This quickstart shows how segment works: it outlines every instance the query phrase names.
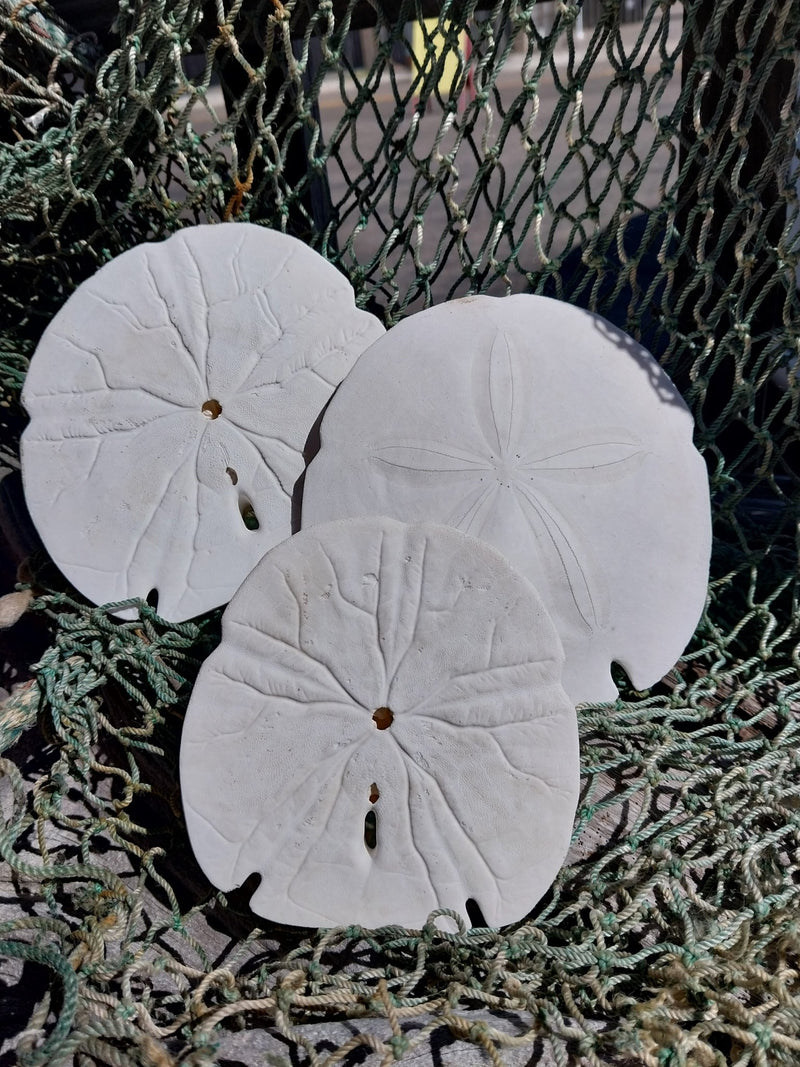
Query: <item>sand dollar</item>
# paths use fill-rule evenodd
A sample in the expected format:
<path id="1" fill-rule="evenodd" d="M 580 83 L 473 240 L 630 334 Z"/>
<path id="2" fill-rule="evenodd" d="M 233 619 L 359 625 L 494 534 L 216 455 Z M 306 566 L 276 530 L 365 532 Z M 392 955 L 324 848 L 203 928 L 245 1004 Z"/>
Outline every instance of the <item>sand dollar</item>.
<path id="1" fill-rule="evenodd" d="M 467 918 L 466 901 L 474 899 L 491 925 L 522 919 L 551 883 L 568 848 L 578 793 L 579 765 L 576 715 L 559 682 L 563 656 L 557 634 L 534 589 L 491 547 L 448 527 L 373 518 L 329 523 L 302 532 L 270 551 L 242 585 L 224 614 L 222 642 L 201 669 L 188 709 L 181 746 L 181 789 L 191 842 L 201 867 L 216 886 L 230 891 L 255 872 L 263 876 L 250 905 L 270 920 L 306 926 L 349 924 L 421 926 L 432 909 L 449 906 Z"/>
<path id="2" fill-rule="evenodd" d="M 507 298 L 470 297 L 437 307 L 406 318 L 363 354 L 331 402 L 321 425 L 321 449 L 307 471 L 302 508 L 303 525 L 349 516 L 383 514 L 407 520 L 448 523 L 493 544 L 532 581 L 554 619 L 565 649 L 564 685 L 573 702 L 600 701 L 617 697 L 609 666 L 619 661 L 639 689 L 654 684 L 675 664 L 696 626 L 705 601 L 711 540 L 709 493 L 705 465 L 692 443 L 693 420 L 680 395 L 650 353 L 598 315 L 543 297 L 521 295 Z"/>
<path id="3" fill-rule="evenodd" d="M 52 558 L 82 593 L 99 604 L 158 591 L 158 609 L 165 617 L 178 622 L 225 602 L 265 550 L 291 533 L 291 492 L 303 468 L 302 450 L 314 422 L 335 387 L 363 349 L 384 332 L 377 319 L 355 308 L 352 288 L 336 269 L 296 239 L 255 225 L 240 223 L 186 228 L 161 243 L 143 244 L 114 259 L 78 288 L 47 328 L 32 360 L 22 399 L 32 419 L 22 439 L 22 460 L 26 498 L 35 523 Z"/>

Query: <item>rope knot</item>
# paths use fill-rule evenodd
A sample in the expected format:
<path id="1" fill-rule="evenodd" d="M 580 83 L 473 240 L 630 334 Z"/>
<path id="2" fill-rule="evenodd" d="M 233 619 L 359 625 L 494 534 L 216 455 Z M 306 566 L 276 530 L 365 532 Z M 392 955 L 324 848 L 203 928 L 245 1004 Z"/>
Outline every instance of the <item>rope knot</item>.
<path id="1" fill-rule="evenodd" d="M 404 1034 L 396 1034 L 386 1039 L 385 1044 L 391 1047 L 393 1056 L 395 1060 L 399 1061 L 408 1049 L 410 1045 L 408 1037 Z"/>
<path id="2" fill-rule="evenodd" d="M 289 1014 L 293 1005 L 293 1001 L 304 984 L 306 979 L 305 972 L 301 970 L 294 970 L 284 976 L 274 991 L 274 995 L 277 1006 L 284 1014 Z"/>
<path id="3" fill-rule="evenodd" d="M 765 1025 L 754 1022 L 750 1028 L 756 1044 L 759 1048 L 765 1051 L 769 1049 L 772 1043 L 772 1029 Z"/>
<path id="4" fill-rule="evenodd" d="M 606 950 L 602 950 L 596 954 L 596 965 L 601 973 L 608 971 L 613 970 L 616 962 L 614 954 Z"/>

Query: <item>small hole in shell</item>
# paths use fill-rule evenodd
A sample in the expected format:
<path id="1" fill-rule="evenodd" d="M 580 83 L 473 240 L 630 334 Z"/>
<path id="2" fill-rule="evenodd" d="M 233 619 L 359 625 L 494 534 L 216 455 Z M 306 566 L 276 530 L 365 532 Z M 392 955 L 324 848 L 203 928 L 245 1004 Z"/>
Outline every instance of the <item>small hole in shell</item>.
<path id="1" fill-rule="evenodd" d="M 394 718 L 392 711 L 387 707 L 379 707 L 373 714 L 372 718 L 376 725 L 377 729 L 384 730 L 390 727 Z"/>
<path id="2" fill-rule="evenodd" d="M 376 848 L 377 842 L 377 817 L 375 811 L 371 810 L 365 815 L 364 826 L 364 841 L 368 850 L 372 851 Z"/>
<path id="3" fill-rule="evenodd" d="M 371 804 L 374 804 L 379 799 L 380 795 L 377 784 L 373 782 L 370 787 L 369 799 Z"/>
<path id="4" fill-rule="evenodd" d="M 226 467 L 226 473 L 230 480 L 233 485 L 236 485 L 238 482 L 238 475 L 235 469 L 231 467 Z"/>
<path id="5" fill-rule="evenodd" d="M 157 611 L 158 607 L 159 594 L 157 589 L 153 588 L 147 593 L 146 602 L 154 611 Z"/>
<path id="6" fill-rule="evenodd" d="M 256 515 L 252 504 L 246 497 L 242 496 L 239 501 L 239 509 L 243 524 L 248 530 L 253 531 L 258 530 L 260 526 L 259 520 Z"/>
<path id="7" fill-rule="evenodd" d="M 222 412 L 222 405 L 215 399 L 211 398 L 202 404 L 201 410 L 204 416 L 209 419 L 217 419 Z"/>

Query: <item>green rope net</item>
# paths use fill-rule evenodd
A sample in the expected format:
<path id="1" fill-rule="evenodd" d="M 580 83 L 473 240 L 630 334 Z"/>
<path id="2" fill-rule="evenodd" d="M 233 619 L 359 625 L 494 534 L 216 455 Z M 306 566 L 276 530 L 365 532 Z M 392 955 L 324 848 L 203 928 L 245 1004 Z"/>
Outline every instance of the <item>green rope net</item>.
<path id="1" fill-rule="evenodd" d="M 77 284 L 122 250 L 198 222 L 240 218 L 291 232 L 311 244 L 351 278 L 360 302 L 390 325 L 411 311 L 467 293 L 542 292 L 597 310 L 654 351 L 688 400 L 711 480 L 715 540 L 707 611 L 681 663 L 652 691 L 635 693 L 624 678 L 616 705 L 580 708 L 583 790 L 569 860 L 537 912 L 515 927 L 442 932 L 434 915 L 423 929 L 304 931 L 255 924 L 246 887 L 226 898 L 207 884 L 193 862 L 182 820 L 175 769 L 182 717 L 197 667 L 218 640 L 219 613 L 178 627 L 166 624 L 144 604 L 133 623 L 81 602 L 40 555 L 22 565 L 34 596 L 22 621 L 44 650 L 0 708 L 0 870 L 18 911 L 0 926 L 0 957 L 33 996 L 16 1049 L 20 1064 L 209 1065 L 231 1027 L 271 1025 L 293 1043 L 302 1063 L 393 1062 L 440 1030 L 483 1047 L 488 1061 L 502 1064 L 507 1049 L 545 1042 L 557 1064 L 774 1065 L 800 1063 L 800 614 L 798 610 L 798 401 L 800 217 L 796 187 L 800 14 L 796 0 L 652 0 L 637 23 L 623 23 L 617 0 L 589 3 L 376 3 L 288 0 L 122 0 L 93 34 L 67 24 L 45 4 L 0 0 L 0 363 L 3 464 L 17 466 L 21 388 L 27 362 L 45 325 Z M 327 1052 L 308 1038 L 304 1022 L 352 1018 L 352 1039 Z M 367 1015 L 385 1020 L 384 1030 L 358 1029 Z M 516 1029 L 498 1026 L 499 1013 L 515 1013 Z"/>

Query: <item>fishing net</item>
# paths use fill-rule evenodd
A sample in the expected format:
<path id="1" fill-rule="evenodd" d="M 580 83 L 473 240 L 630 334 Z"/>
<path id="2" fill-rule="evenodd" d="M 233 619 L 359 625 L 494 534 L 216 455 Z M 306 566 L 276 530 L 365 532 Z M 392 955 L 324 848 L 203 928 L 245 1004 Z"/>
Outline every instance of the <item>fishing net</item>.
<path id="1" fill-rule="evenodd" d="M 483 1047 L 488 1063 L 547 1049 L 556 1064 L 786 1065 L 800 1063 L 800 726 L 798 719 L 798 384 L 800 230 L 795 180 L 800 9 L 794 0 L 654 0 L 627 23 L 622 2 L 570 3 L 357 3 L 352 0 L 161 0 L 91 5 L 96 24 L 67 23 L 47 4 L 0 0 L 0 364 L 3 464 L 17 467 L 21 384 L 38 336 L 76 284 L 131 245 L 201 221 L 249 220 L 298 235 L 339 267 L 386 326 L 430 304 L 470 293 L 542 292 L 598 311 L 647 344 L 677 383 L 692 410 L 711 485 L 715 536 L 707 610 L 682 662 L 654 689 L 635 693 L 625 679 L 616 705 L 580 708 L 583 785 L 572 850 L 552 890 L 527 920 L 505 929 L 456 929 L 433 915 L 423 929 L 299 931 L 261 923 L 247 910 L 248 888 L 225 897 L 205 882 L 188 849 L 175 774 L 181 722 L 197 666 L 219 639 L 219 613 L 177 627 L 142 603 L 138 621 L 121 622 L 82 601 L 26 541 L 24 517 L 4 488 L 3 538 L 20 560 L 24 614 L 3 640 L 26 661 L 0 710 L 3 902 L 0 954 L 4 987 L 18 983 L 16 1056 L 21 1064 L 208 1065 L 235 1028 L 272 1026 L 299 1063 L 393 1062 L 440 1035 Z M 351 1019 L 346 1040 L 319 1043 L 306 1023 Z"/>

